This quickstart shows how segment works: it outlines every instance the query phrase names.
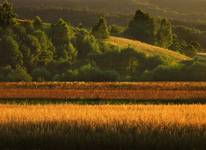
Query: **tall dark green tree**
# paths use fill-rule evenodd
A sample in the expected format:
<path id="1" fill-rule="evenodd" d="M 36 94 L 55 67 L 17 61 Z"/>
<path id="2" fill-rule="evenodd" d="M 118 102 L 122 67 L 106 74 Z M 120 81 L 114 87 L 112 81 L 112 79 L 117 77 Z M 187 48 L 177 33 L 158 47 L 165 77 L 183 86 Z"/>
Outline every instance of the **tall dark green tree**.
<path id="1" fill-rule="evenodd" d="M 76 32 L 75 43 L 75 47 L 77 48 L 78 52 L 78 58 L 81 59 L 88 58 L 86 57 L 90 54 L 97 54 L 101 53 L 100 50 L 99 44 L 96 38 L 89 32 L 85 29 L 80 29 Z"/>
<path id="2" fill-rule="evenodd" d="M 125 32 L 126 36 L 151 44 L 166 48 L 168 48 L 172 43 L 173 39 L 172 26 L 170 22 L 166 19 L 155 18 L 145 13 L 140 10 L 138 10 L 135 15 L 133 19 L 130 22 L 126 31 Z"/>
<path id="3" fill-rule="evenodd" d="M 35 35 L 28 34 L 23 38 L 25 39 L 21 41 L 20 49 L 23 55 L 24 64 L 27 68 L 29 72 L 30 71 L 38 64 L 39 60 L 39 56 L 41 52 L 41 45 L 38 39 Z"/>
<path id="4" fill-rule="evenodd" d="M 133 18 L 130 22 L 126 31 L 126 35 L 132 38 L 134 38 L 138 40 L 152 44 L 154 44 L 155 40 L 156 29 L 155 26 L 155 20 L 150 15 L 145 13 L 140 10 L 138 10 Z"/>
<path id="5" fill-rule="evenodd" d="M 160 28 L 157 34 L 156 41 L 157 42 L 156 45 L 166 48 L 170 47 L 172 45 L 173 39 L 172 25 L 171 24 L 167 19 L 164 19 L 160 20 Z"/>
<path id="6" fill-rule="evenodd" d="M 7 27 L 13 24 L 14 23 L 14 19 L 16 16 L 16 14 L 13 7 L 11 3 L 6 0 L 4 0 L 2 4 L 0 6 L 0 26 L 5 28 L 6 27 Z"/>
<path id="7" fill-rule="evenodd" d="M 53 56 L 55 51 L 55 49 L 52 43 L 44 32 L 40 30 L 37 30 L 34 34 L 37 38 L 40 44 L 40 48 L 41 46 L 40 51 L 39 58 L 38 62 L 39 60 L 39 65 L 46 65 L 53 60 Z"/>
<path id="8" fill-rule="evenodd" d="M 67 22 L 62 19 L 60 19 L 56 24 L 52 25 L 51 32 L 50 37 L 51 35 L 52 42 L 56 49 L 55 53 L 55 57 L 58 59 L 71 60 L 75 60 L 72 58 L 76 57 L 77 53 L 71 42 L 71 41 L 74 36 L 74 32 L 71 26 Z"/>
<path id="9" fill-rule="evenodd" d="M 98 23 L 94 26 L 92 30 L 92 34 L 98 39 L 104 39 L 108 38 L 110 33 L 109 34 L 109 30 L 107 24 L 107 23 L 104 17 L 100 17 Z"/>
<path id="10" fill-rule="evenodd" d="M 17 65 L 22 65 L 22 54 L 19 49 L 19 45 L 18 44 L 13 37 L 9 36 L 6 36 L 5 34 L 5 36 L 1 38 L 0 43 L 0 65 L 12 65 L 10 66 L 15 67 Z"/>
<path id="11" fill-rule="evenodd" d="M 33 21 L 33 26 L 37 29 L 43 29 L 43 23 L 42 19 L 38 16 L 37 15 Z"/>

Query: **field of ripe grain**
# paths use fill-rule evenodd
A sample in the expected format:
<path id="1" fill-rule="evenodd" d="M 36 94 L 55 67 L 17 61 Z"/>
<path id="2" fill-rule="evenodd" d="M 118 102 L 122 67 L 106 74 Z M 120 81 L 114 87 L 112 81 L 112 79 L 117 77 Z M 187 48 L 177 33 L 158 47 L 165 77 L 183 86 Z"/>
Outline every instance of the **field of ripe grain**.
<path id="1" fill-rule="evenodd" d="M 89 83 L 83 82 L 61 82 L 63 83 L 55 82 L 49 82 L 41 83 L 32 82 L 28 83 L 0 83 L 0 99 L 104 99 L 108 100 L 115 99 L 120 100 L 118 99 L 141 100 L 183 100 L 200 99 L 204 101 L 206 98 L 206 82 L 147 82 L 131 83 L 127 82 L 119 83 L 113 82 L 101 83 L 87 82 Z"/>
<path id="2" fill-rule="evenodd" d="M 206 146 L 206 105 L 97 105 L 93 106 L 87 105 L 47 105 L 43 106 L 39 105 L 35 106 L 31 105 L 0 105 L 0 149 L 23 149 L 54 150 L 59 149 L 63 150 L 70 149 L 74 150 L 77 149 L 112 149 L 116 150 L 129 149 L 137 149 L 180 150 L 204 150 Z"/>

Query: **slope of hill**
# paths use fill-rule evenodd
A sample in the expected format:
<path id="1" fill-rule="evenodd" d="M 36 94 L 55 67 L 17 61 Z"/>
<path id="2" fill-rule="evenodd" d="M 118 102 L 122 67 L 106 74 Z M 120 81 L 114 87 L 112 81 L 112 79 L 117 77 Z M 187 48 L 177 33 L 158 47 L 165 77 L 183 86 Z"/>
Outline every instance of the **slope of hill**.
<path id="1" fill-rule="evenodd" d="M 178 53 L 171 50 L 166 49 L 158 47 L 148 44 L 135 40 L 134 40 L 123 38 L 111 36 L 107 41 L 110 44 L 117 46 L 123 47 L 127 47 L 129 46 L 135 48 L 137 51 L 145 53 L 148 56 L 153 56 L 157 55 L 163 57 L 167 57 L 175 59 L 175 60 L 180 61 L 189 60 L 190 58 L 184 55 Z"/>

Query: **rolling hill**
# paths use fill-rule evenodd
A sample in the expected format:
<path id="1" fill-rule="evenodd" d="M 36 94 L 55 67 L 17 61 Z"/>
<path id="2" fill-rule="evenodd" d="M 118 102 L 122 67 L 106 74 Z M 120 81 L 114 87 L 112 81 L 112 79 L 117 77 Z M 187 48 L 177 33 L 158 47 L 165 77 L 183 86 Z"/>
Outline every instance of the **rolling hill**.
<path id="1" fill-rule="evenodd" d="M 170 58 L 174 60 L 179 61 L 189 60 L 192 59 L 184 55 L 174 51 L 167 49 L 159 47 L 135 40 L 130 39 L 121 37 L 110 36 L 106 41 L 109 44 L 123 48 L 126 47 L 131 47 L 135 48 L 138 52 L 142 52 L 143 53 L 147 56 L 160 56 L 164 58 Z M 32 21 L 30 20 L 22 19 L 18 19 L 16 20 L 20 23 L 28 23 Z"/>
<path id="2" fill-rule="evenodd" d="M 173 51 L 148 44 L 135 40 L 128 39 L 124 38 L 111 36 L 110 38 L 106 40 L 106 42 L 112 45 L 122 47 L 127 47 L 129 46 L 135 48 L 136 50 L 145 54 L 148 56 L 159 56 L 164 57 L 171 58 L 175 60 L 180 61 L 189 60 L 190 58 L 186 56 Z"/>

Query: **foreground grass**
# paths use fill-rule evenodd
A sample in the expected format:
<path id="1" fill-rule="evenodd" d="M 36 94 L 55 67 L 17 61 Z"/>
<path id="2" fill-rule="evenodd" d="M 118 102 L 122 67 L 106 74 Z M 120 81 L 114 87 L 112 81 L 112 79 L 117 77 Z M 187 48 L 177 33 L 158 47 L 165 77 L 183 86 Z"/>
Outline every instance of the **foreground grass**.
<path id="1" fill-rule="evenodd" d="M 152 149 L 191 150 L 195 149 L 198 150 L 205 149 L 206 145 L 206 105 L 125 105 L 70 105 L 0 105 L 0 149 L 40 149 L 44 150 L 69 149 L 146 149 Z"/>

